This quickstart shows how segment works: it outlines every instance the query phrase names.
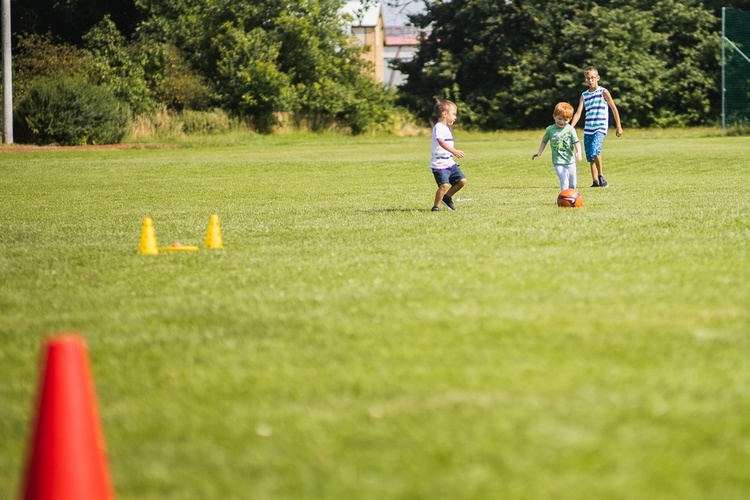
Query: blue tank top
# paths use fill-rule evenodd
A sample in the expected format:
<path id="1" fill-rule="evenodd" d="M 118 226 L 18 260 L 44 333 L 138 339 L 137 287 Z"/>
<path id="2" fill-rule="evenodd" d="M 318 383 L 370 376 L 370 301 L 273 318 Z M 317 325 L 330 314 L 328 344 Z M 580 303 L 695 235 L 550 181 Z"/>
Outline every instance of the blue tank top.
<path id="1" fill-rule="evenodd" d="M 609 114 L 608 105 L 603 96 L 604 87 L 600 86 L 594 92 L 586 91 L 582 93 L 582 96 L 584 104 L 585 114 L 584 135 L 592 135 L 598 132 L 606 134 L 608 130 Z"/>

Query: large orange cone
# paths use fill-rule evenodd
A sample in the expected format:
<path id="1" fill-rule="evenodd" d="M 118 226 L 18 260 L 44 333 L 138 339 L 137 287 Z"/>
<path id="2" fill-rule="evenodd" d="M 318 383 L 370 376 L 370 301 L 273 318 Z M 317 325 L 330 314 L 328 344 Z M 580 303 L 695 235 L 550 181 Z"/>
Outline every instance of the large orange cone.
<path id="1" fill-rule="evenodd" d="M 212 214 L 209 221 L 209 225 L 206 238 L 205 243 L 206 248 L 213 249 L 219 249 L 223 248 L 222 236 L 220 227 L 219 218 L 217 214 Z"/>
<path id="2" fill-rule="evenodd" d="M 148 217 L 143 219 L 140 242 L 139 249 L 139 254 L 152 255 L 158 255 L 159 250 L 156 238 L 154 224 L 152 218 Z"/>
<path id="3" fill-rule="evenodd" d="M 114 498 L 106 457 L 104 438 L 101 427 L 85 344 L 79 337 L 71 335 L 51 339 L 46 342 L 46 351 L 38 389 L 37 413 L 25 471 L 22 498 L 26 500 L 71 500 L 78 499 L 97 500 Z"/>

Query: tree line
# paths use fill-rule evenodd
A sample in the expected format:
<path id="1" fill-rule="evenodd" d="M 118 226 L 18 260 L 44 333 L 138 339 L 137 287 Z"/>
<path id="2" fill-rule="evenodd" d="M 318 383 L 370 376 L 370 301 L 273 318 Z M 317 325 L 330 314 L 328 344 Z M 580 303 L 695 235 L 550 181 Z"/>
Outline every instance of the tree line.
<path id="1" fill-rule="evenodd" d="M 360 55 L 362 48 L 346 33 L 340 0 L 137 0 L 24 0 L 14 2 L 12 7 L 16 52 L 14 59 L 14 91 L 20 99 L 36 79 L 62 74 L 79 78 L 108 88 L 136 114 L 149 112 L 161 107 L 177 110 L 209 110 L 217 107 L 249 121 L 260 131 L 275 125 L 280 113 L 298 114 L 323 122 L 337 121 L 357 133 L 377 128 L 390 120 L 395 109 L 394 96 L 372 79 Z"/>
<path id="2" fill-rule="evenodd" d="M 415 60 L 396 65 L 409 79 L 396 91 L 389 91 L 370 77 L 366 63 L 359 57 L 362 49 L 347 34 L 341 12 L 343 0 L 21 0 L 11 0 L 14 49 L 14 99 L 22 98 L 37 79 L 62 75 L 107 88 L 134 113 L 147 113 L 160 107 L 178 111 L 221 109 L 251 122 L 259 130 L 272 128 L 281 113 L 298 114 L 324 123 L 336 121 L 357 134 L 391 124 L 400 105 L 427 124 L 435 98 L 450 98 L 460 105 L 463 125 L 485 130 L 535 128 L 549 123 L 553 105 L 560 100 L 575 104 L 583 86 L 582 69 L 590 64 L 599 67 L 603 83 L 615 96 L 626 126 L 680 126 L 716 123 L 720 112 L 720 7 L 750 9 L 750 0 L 559 0 L 552 2 L 517 0 L 474 0 L 424 1 L 423 13 L 410 17 L 414 25 L 425 30 Z M 395 3 L 415 0 L 390 0 Z"/>
<path id="3" fill-rule="evenodd" d="M 591 65 L 598 67 L 602 78 L 601 83 L 615 95 L 625 126 L 686 126 L 716 123 L 720 114 L 720 90 L 721 7 L 750 8 L 748 1 L 726 2 L 690 0 L 558 0 L 554 2 L 487 0 L 453 0 L 428 3 L 425 14 L 414 16 L 413 22 L 420 27 L 432 26 L 430 34 L 421 43 L 418 55 L 413 61 L 399 66 L 410 77 L 401 91 L 401 102 L 414 108 L 431 96 L 450 98 L 462 104 L 465 120 L 481 129 L 509 129 L 537 127 L 549 122 L 555 102 L 567 101 L 576 106 L 579 95 L 584 89 L 582 69 Z"/>

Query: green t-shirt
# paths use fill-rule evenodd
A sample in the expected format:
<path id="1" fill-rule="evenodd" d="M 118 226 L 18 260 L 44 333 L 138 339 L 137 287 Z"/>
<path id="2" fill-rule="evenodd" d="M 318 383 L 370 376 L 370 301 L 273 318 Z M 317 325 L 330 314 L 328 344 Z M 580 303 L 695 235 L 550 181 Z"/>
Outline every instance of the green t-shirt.
<path id="1" fill-rule="evenodd" d="M 549 141 L 551 147 L 552 159 L 553 164 L 562 164 L 567 165 L 575 162 L 575 148 L 574 144 L 579 141 L 575 128 L 568 124 L 562 128 L 554 124 L 549 126 L 546 130 L 542 140 L 546 142 Z"/>

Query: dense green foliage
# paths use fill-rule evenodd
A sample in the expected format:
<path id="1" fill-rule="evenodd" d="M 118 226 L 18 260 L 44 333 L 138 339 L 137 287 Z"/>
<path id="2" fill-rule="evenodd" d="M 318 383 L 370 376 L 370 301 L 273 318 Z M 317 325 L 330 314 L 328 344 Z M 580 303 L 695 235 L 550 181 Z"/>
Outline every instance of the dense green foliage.
<path id="1" fill-rule="evenodd" d="M 105 87 L 97 86 L 76 78 L 47 78 L 37 80 L 27 91 L 15 108 L 15 119 L 19 141 L 28 143 L 70 145 L 119 143 L 127 133 L 130 116 L 130 110 Z"/>
<path id="2" fill-rule="evenodd" d="M 214 2 L 166 1 L 135 2 L 143 17 L 130 33 L 123 33 L 109 12 L 80 36 L 81 57 L 93 61 L 94 69 L 86 77 L 110 89 L 137 113 L 149 112 L 161 105 L 174 109 L 206 110 L 218 106 L 238 116 L 248 118 L 259 130 L 267 130 L 278 122 L 279 113 L 298 114 L 337 122 L 357 133 L 388 126 L 394 114 L 394 96 L 373 80 L 366 64 L 359 56 L 362 50 L 344 30 L 340 0 L 295 1 L 265 0 L 251 3 L 228 0 Z M 23 62 L 33 61 L 50 48 L 32 44 L 22 36 L 18 46 L 29 51 L 21 56 Z M 34 74 L 25 68 L 22 74 Z"/>
<path id="3" fill-rule="evenodd" d="M 98 71 L 91 53 L 68 43 L 56 42 L 50 34 L 43 35 L 31 33 L 19 40 L 16 52 L 13 56 L 13 84 L 14 102 L 18 102 L 26 93 L 29 87 L 38 79 L 64 77 L 78 78 L 93 83 L 98 79 Z"/>
<path id="4" fill-rule="evenodd" d="M 11 0 L 11 26 L 14 34 L 21 35 L 30 33 L 41 34 L 50 33 L 63 42 L 75 45 L 79 44 L 86 33 L 106 16 L 109 16 L 124 33 L 128 34 L 132 33 L 143 18 L 143 14 L 136 6 L 136 0 Z"/>
<path id="5" fill-rule="evenodd" d="M 583 209 L 559 209 L 555 204 L 558 184 L 548 154 L 532 163 L 542 131 L 455 135 L 468 179 L 455 212 L 430 213 L 435 186 L 428 167 L 429 137 L 344 137 L 331 134 L 262 136 L 254 134 L 203 137 L 190 148 L 74 151 L 2 152 L 0 243 L 0 499 L 16 499 L 29 435 L 43 338 L 58 332 L 79 332 L 87 340 L 114 486 L 119 500 L 207 499 L 334 500 L 745 499 L 750 488 L 747 447 L 750 442 L 750 265 L 749 137 L 720 137 L 719 130 L 639 130 L 604 141 L 609 189 L 583 189 Z M 142 219 L 153 217 L 160 247 L 176 241 L 202 246 L 211 213 L 220 215 L 224 250 L 152 256 L 137 255 Z"/>
<path id="6" fill-rule="evenodd" d="M 346 33 L 341 11 L 343 0 L 114 0 L 15 0 L 12 12 L 18 60 L 17 100 L 36 76 L 50 76 L 66 68 L 92 82 L 109 88 L 136 113 L 148 113 L 164 107 L 174 111 L 220 109 L 252 123 L 258 130 L 269 130 L 283 117 L 300 117 L 322 128 L 334 122 L 356 133 L 387 128 L 394 121 L 396 97 L 371 79 L 358 48 Z M 449 97 L 461 105 L 464 125 L 486 129 L 535 128 L 547 124 L 556 101 L 576 102 L 583 87 L 581 69 L 591 64 L 599 66 L 603 84 L 616 97 L 625 126 L 679 126 L 717 123 L 720 112 L 720 7 L 750 9 L 749 0 L 560 0 L 556 2 L 488 0 L 455 1 L 387 0 L 391 5 L 425 1 L 425 14 L 414 16 L 414 24 L 432 31 L 423 39 L 417 59 L 399 66 L 410 78 L 399 91 L 399 103 L 428 121 L 435 97 Z M 39 62 L 50 56 L 53 62 L 48 68 Z"/>
<path id="7" fill-rule="evenodd" d="M 711 105 L 718 95 L 719 63 L 719 35 L 716 31 L 716 18 L 696 0 L 619 1 L 563 0 L 546 3 L 521 1 L 513 2 L 455 0 L 428 4 L 426 14 L 413 18 L 420 27 L 432 26 L 432 34 L 423 40 L 417 59 L 403 66 L 410 76 L 404 90 L 404 102 L 416 109 L 431 96 L 443 96 L 462 102 L 471 124 L 484 128 L 524 128 L 541 126 L 549 122 L 552 108 L 557 101 L 569 101 L 576 107 L 583 84 L 582 69 L 590 64 L 599 67 L 603 85 L 611 90 L 618 104 L 625 126 L 694 125 L 716 121 L 718 108 Z"/>

